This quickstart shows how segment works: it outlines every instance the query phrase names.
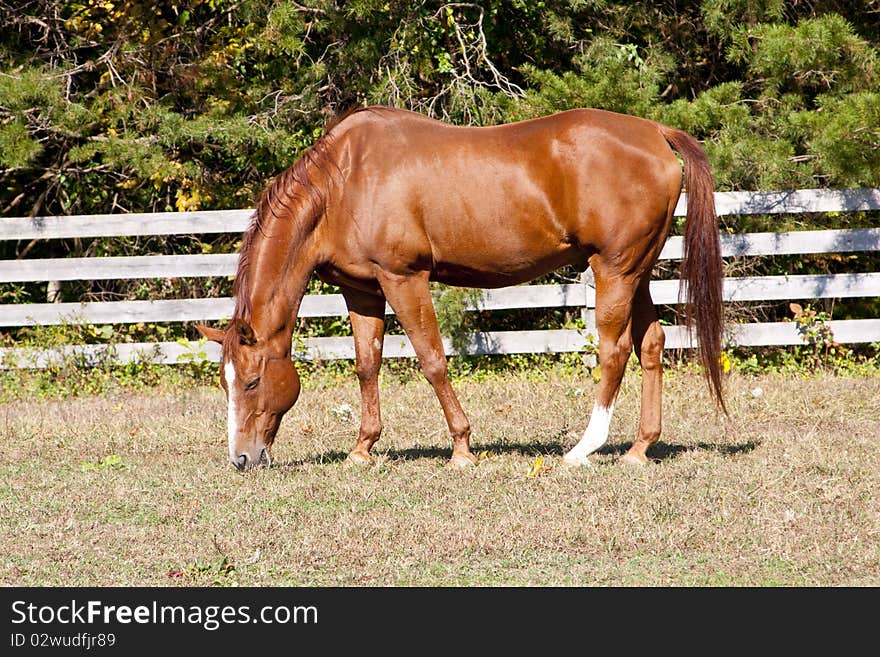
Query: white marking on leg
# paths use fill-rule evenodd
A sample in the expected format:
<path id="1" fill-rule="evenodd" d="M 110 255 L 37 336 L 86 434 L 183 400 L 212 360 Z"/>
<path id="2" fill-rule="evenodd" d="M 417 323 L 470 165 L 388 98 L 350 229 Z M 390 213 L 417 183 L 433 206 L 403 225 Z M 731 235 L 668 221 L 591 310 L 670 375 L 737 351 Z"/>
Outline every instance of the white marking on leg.
<path id="1" fill-rule="evenodd" d="M 584 465 L 589 463 L 588 456 L 600 448 L 607 442 L 610 425 L 614 407 L 613 402 L 610 407 L 606 408 L 595 403 L 588 426 L 581 439 L 563 458 L 565 462 L 574 465 Z"/>
<path id="2" fill-rule="evenodd" d="M 237 423 L 235 384 L 236 375 L 233 363 L 229 360 L 224 367 L 224 374 L 227 385 L 228 395 L 228 414 L 227 418 L 228 426 L 228 447 L 230 459 L 235 460 L 237 455 L 234 452 L 234 443 L 238 428 Z"/>

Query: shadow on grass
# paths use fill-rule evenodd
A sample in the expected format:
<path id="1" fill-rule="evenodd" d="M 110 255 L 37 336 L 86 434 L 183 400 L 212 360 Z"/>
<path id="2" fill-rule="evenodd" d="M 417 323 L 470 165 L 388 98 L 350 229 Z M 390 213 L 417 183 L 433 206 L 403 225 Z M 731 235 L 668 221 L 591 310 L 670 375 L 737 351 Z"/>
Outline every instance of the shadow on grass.
<path id="1" fill-rule="evenodd" d="M 732 456 L 751 452 L 760 445 L 760 441 L 750 440 L 743 443 L 732 445 L 720 445 L 703 442 L 688 446 L 659 442 L 648 451 L 649 458 L 655 462 L 664 462 L 673 460 L 683 453 L 691 451 L 713 451 L 726 456 Z M 621 456 L 627 452 L 632 445 L 632 442 L 612 445 L 606 445 L 596 452 L 603 455 Z"/>
<path id="2" fill-rule="evenodd" d="M 483 451 L 493 452 L 497 455 L 505 454 L 532 457 L 540 455 L 547 456 L 562 456 L 575 444 L 566 439 L 564 443 L 558 436 L 543 440 L 537 439 L 524 443 L 514 443 L 500 442 L 472 444 L 472 450 L 476 455 Z M 649 452 L 649 458 L 655 462 L 668 462 L 689 451 L 713 451 L 728 457 L 751 452 L 760 445 L 760 441 L 750 440 L 742 443 L 731 445 L 721 445 L 702 442 L 687 446 L 660 442 L 653 446 Z M 419 447 L 399 449 L 376 450 L 375 455 L 392 460 L 449 459 L 452 448 L 448 447 Z M 272 467 L 285 468 L 293 468 L 305 465 L 331 464 L 344 462 L 347 457 L 347 452 L 336 450 L 296 460 L 273 463 Z M 631 446 L 632 442 L 602 446 L 596 453 L 607 456 L 623 456 Z"/>

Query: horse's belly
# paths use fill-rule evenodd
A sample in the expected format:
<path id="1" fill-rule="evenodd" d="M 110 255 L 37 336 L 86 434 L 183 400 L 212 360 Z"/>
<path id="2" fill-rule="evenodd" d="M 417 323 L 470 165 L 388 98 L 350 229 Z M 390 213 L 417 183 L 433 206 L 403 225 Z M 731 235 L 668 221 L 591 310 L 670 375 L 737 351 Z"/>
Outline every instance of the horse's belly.
<path id="1" fill-rule="evenodd" d="M 572 265 L 579 269 L 586 269 L 588 254 L 573 248 L 566 248 L 543 256 L 515 259 L 507 258 L 491 259 L 487 258 L 469 262 L 453 262 L 437 261 L 432 270 L 431 279 L 449 285 L 484 288 L 494 288 L 515 285 L 527 282 L 565 266 Z"/>

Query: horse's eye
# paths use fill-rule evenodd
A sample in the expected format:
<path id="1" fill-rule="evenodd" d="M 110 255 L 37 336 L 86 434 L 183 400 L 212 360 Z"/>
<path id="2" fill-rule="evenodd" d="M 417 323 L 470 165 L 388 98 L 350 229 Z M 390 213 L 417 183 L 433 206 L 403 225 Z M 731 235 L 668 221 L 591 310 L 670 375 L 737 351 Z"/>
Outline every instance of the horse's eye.
<path id="1" fill-rule="evenodd" d="M 245 391 L 250 391 L 256 388 L 260 381 L 260 380 L 259 376 L 248 383 L 245 387 Z"/>

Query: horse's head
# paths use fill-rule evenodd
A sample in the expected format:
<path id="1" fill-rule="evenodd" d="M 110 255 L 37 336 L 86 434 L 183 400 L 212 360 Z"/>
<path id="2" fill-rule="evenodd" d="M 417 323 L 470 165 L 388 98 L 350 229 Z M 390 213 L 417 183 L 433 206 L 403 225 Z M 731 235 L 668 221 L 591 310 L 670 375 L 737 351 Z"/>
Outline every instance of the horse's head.
<path id="1" fill-rule="evenodd" d="M 300 392 L 299 376 L 290 355 L 290 347 L 271 343 L 256 334 L 251 326 L 242 319 L 235 319 L 225 331 L 199 325 L 198 331 L 210 340 L 218 342 L 223 346 L 221 362 L 221 384 L 226 393 L 228 404 L 228 445 L 231 462 L 237 469 L 242 469 L 270 464 L 270 451 L 283 415 L 295 404 Z"/>

